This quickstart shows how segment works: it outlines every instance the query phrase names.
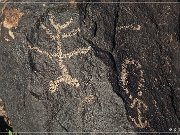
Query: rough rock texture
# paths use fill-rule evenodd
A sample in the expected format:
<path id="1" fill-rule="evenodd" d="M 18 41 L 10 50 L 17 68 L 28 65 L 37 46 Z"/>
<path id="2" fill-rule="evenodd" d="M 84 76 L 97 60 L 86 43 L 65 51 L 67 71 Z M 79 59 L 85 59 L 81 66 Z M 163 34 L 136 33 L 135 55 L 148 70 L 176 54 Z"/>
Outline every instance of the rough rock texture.
<path id="1" fill-rule="evenodd" d="M 39 3 L 1 3 L 0 52 L 0 97 L 5 102 L 8 115 L 11 119 L 14 130 L 18 132 L 127 132 L 166 132 L 178 130 L 180 117 L 180 106 L 179 102 L 180 94 L 180 59 L 179 55 L 180 51 L 179 16 L 179 5 L 176 3 L 163 4 L 153 3 L 149 4 L 145 3 L 75 3 L 73 0 L 68 3 L 47 3 L 43 2 Z"/>

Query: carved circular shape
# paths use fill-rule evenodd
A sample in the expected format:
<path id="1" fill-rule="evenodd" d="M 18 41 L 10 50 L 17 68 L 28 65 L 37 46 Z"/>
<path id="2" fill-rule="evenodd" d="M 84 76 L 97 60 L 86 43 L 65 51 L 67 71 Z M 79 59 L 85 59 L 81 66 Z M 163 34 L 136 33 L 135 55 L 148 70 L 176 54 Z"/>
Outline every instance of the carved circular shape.
<path id="1" fill-rule="evenodd" d="M 121 68 L 121 74 L 120 72 L 122 84 L 124 91 L 125 89 L 126 94 L 129 94 L 130 92 L 128 88 L 128 65 L 134 65 L 136 68 L 137 69 L 139 70 L 139 77 L 140 79 L 138 81 L 138 89 L 137 87 L 138 94 L 137 92 L 138 96 L 142 96 L 143 92 L 142 94 L 142 90 L 144 89 L 144 81 L 145 83 L 144 78 L 144 74 L 141 68 L 142 68 L 141 64 L 139 62 L 132 59 L 125 59 L 125 60 L 122 65 Z"/>

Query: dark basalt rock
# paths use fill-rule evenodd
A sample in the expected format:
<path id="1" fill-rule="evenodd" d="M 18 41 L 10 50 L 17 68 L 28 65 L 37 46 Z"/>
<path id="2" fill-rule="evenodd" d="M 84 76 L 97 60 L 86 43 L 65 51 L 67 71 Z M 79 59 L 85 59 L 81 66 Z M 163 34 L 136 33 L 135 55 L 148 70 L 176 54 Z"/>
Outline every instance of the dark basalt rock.
<path id="1" fill-rule="evenodd" d="M 6 109 L 8 116 L 11 120 L 14 131 L 20 132 L 61 132 L 65 133 L 72 132 L 95 132 L 100 134 L 120 132 L 156 132 L 155 134 L 161 134 L 157 132 L 168 132 L 170 133 L 179 130 L 180 110 L 179 98 L 180 94 L 179 55 L 180 51 L 179 40 L 179 5 L 175 3 L 102 3 L 84 2 L 74 3 L 74 1 L 55 3 L 42 2 L 36 3 L 26 3 L 24 0 L 19 3 L 0 4 L 2 10 L 0 36 L 0 96 L 6 104 Z"/>

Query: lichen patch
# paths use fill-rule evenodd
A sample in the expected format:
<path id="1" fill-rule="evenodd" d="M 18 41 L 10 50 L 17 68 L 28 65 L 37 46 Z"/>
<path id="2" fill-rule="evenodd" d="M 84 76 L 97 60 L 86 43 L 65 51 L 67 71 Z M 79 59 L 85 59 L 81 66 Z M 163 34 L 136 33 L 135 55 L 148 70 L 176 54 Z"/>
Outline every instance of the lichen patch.
<path id="1" fill-rule="evenodd" d="M 11 38 L 14 39 L 15 37 L 13 33 L 12 28 L 16 28 L 18 26 L 21 16 L 22 18 L 23 13 L 19 10 L 15 8 L 5 8 L 3 11 L 4 19 L 3 23 L 3 27 L 7 28 L 8 29 L 8 33 Z"/>
<path id="2" fill-rule="evenodd" d="M 4 14 L 5 18 L 3 22 L 3 26 L 8 29 L 11 29 L 17 27 L 21 17 L 22 17 L 23 13 L 18 10 L 19 9 L 13 8 L 5 8 L 4 10 Z"/>

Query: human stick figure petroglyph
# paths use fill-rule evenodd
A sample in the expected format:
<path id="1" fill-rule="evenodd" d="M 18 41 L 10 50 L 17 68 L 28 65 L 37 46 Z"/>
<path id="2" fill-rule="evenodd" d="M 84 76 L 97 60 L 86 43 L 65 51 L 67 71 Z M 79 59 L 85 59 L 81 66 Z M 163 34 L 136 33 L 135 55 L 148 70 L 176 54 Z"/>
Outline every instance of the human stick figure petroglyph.
<path id="1" fill-rule="evenodd" d="M 80 48 L 71 52 L 67 53 L 64 54 L 62 51 L 62 39 L 67 38 L 69 38 L 77 34 L 80 30 L 79 28 L 74 29 L 68 33 L 61 33 L 61 30 L 67 28 L 73 21 L 73 19 L 71 17 L 70 20 L 65 23 L 61 25 L 59 23 L 55 23 L 55 18 L 52 14 L 48 14 L 50 15 L 49 21 L 52 26 L 55 30 L 55 34 L 53 34 L 52 30 L 48 29 L 44 24 L 41 24 L 42 29 L 45 30 L 46 34 L 56 43 L 56 53 L 52 54 L 37 47 L 33 47 L 29 46 L 30 49 L 35 50 L 35 51 L 48 57 L 49 59 L 54 60 L 58 63 L 58 67 L 61 71 L 61 76 L 57 77 L 56 80 L 51 80 L 49 83 L 49 91 L 52 93 L 56 92 L 58 87 L 61 83 L 65 83 L 72 86 L 77 88 L 78 87 L 80 86 L 79 81 L 75 78 L 74 78 L 70 75 L 66 65 L 64 64 L 64 60 L 81 54 L 85 54 L 89 52 L 91 48 L 91 47 L 84 48 Z"/>

